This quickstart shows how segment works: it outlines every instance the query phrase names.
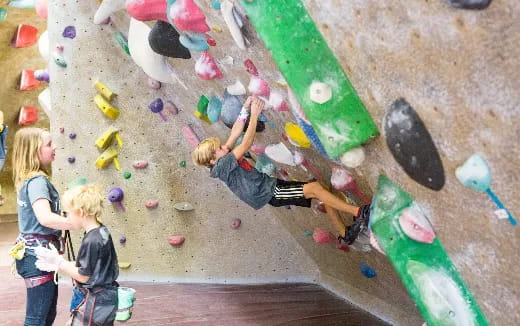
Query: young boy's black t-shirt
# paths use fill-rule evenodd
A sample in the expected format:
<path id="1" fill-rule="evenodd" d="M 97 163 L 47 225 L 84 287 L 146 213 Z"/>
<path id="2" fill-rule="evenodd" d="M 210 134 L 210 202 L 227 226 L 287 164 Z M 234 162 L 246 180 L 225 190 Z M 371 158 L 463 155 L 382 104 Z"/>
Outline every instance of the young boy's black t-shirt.
<path id="1" fill-rule="evenodd" d="M 76 262 L 79 274 L 91 277 L 84 285 L 80 283 L 80 287 L 91 288 L 111 285 L 117 279 L 119 272 L 117 257 L 111 236 L 108 230 L 104 225 L 91 230 L 85 234 L 81 244 Z"/>

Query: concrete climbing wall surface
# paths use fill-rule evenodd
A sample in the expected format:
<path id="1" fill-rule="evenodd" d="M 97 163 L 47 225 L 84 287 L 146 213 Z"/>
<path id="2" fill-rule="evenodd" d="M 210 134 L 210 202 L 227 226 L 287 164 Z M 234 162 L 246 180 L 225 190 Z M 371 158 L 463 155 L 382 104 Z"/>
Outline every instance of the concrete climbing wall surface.
<path id="1" fill-rule="evenodd" d="M 242 63 L 250 58 L 273 90 L 287 98 L 285 87 L 276 82 L 283 78 L 249 22 L 245 22 L 250 43 L 246 50 L 240 50 L 233 40 L 220 13 L 207 2 L 198 1 L 216 42 L 209 50 L 223 74 L 223 79 L 203 80 L 196 76 L 194 66 L 201 52 L 191 52 L 192 59 L 169 59 L 178 78 L 186 85 L 187 90 L 178 83 L 165 84 L 158 90 L 149 89 L 147 76 L 113 39 L 117 30 L 128 36 L 129 16 L 124 10 L 113 14 L 109 25 L 94 25 L 92 19 L 99 3 L 95 1 L 68 3 L 51 1 L 49 5 L 50 48 L 62 43 L 67 69 L 50 62 L 53 115 L 51 129 L 59 148 L 54 166 L 55 182 L 61 191 L 70 180 L 81 176 L 102 184 L 107 192 L 110 187 L 122 187 L 126 213 L 117 205 L 107 203 L 104 219 L 116 241 L 123 234 L 128 241 L 117 248 L 120 260 L 133 265 L 121 275 L 125 278 L 159 280 L 213 282 L 245 282 L 300 281 L 318 282 L 379 316 L 396 324 L 419 325 L 421 319 L 389 262 L 379 253 L 342 252 L 329 245 L 318 245 L 303 233 L 316 227 L 333 230 L 326 216 L 315 210 L 270 208 L 254 211 L 239 201 L 220 183 L 208 177 L 208 170 L 194 167 L 190 158 L 191 149 L 180 129 L 189 123 L 200 139 L 211 136 L 225 137 L 230 130 L 220 122 L 209 125 L 193 116 L 200 95 L 221 97 L 225 87 L 239 79 L 246 87 L 250 78 Z M 364 194 L 371 195 L 376 186 L 378 175 L 382 172 L 412 195 L 427 213 L 438 236 L 491 324 L 514 325 L 520 322 L 516 308 L 519 304 L 520 277 L 515 272 L 516 253 L 520 245 L 517 228 L 494 216 L 495 207 L 487 196 L 465 187 L 455 177 L 455 169 L 476 152 L 486 158 L 493 175 L 492 186 L 512 214 L 519 215 L 519 174 L 514 163 L 518 156 L 520 88 L 518 51 L 520 5 L 513 1 L 495 0 L 487 10 L 467 11 L 453 8 L 440 1 L 379 1 L 302 1 L 381 132 L 385 114 L 395 100 L 402 97 L 413 107 L 422 120 L 438 150 L 444 168 L 445 182 L 440 191 L 434 191 L 415 183 L 401 168 L 388 149 L 384 133 L 365 145 L 366 158 L 363 165 L 351 170 Z M 113 164 L 102 170 L 95 169 L 94 162 L 100 153 L 94 145 L 95 140 L 110 126 L 119 127 L 123 145 L 118 158 L 122 171 L 117 171 Z M 120 118 L 112 122 L 93 104 L 95 80 L 100 80 L 118 95 L 112 104 L 121 110 Z M 272 144 L 280 142 L 286 121 L 295 121 L 291 113 L 269 110 L 264 113 L 274 126 L 257 135 L 257 143 Z M 174 102 L 181 112 L 177 116 L 163 110 L 167 122 L 147 108 L 158 97 Z M 329 180 L 331 163 L 311 149 L 297 149 Z M 306 179 L 311 176 L 301 168 L 278 164 L 293 178 Z M 359 271 L 360 260 L 368 262 L 379 275 L 368 280 Z M 196 209 L 189 212 L 177 212 L 171 205 L 183 201 L 190 201 Z M 187 240 L 181 247 L 173 247 L 166 241 L 170 235 L 183 235 Z M 77 36 L 73 39 L 62 38 L 62 32 L 68 25 L 75 26 Z M 146 159 L 150 165 L 144 170 L 133 169 L 132 161 Z M 144 208 L 145 200 L 159 200 L 157 209 Z M 231 229 L 231 219 L 242 218 L 242 225 L 236 230 Z M 129 179 L 122 178 L 124 170 L 132 173 Z M 78 135 L 73 140 L 66 137 L 71 131 Z M 75 163 L 68 163 L 68 157 L 75 157 Z"/>

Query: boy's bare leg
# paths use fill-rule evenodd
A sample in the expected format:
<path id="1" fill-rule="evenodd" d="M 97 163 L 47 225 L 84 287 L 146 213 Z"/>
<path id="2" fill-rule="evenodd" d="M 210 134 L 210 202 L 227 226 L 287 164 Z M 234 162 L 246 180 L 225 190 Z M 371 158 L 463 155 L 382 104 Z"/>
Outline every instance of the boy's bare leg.
<path id="1" fill-rule="evenodd" d="M 349 205 L 343 200 L 337 197 L 328 191 L 324 188 L 317 182 L 312 182 L 304 185 L 303 190 L 305 198 L 315 198 L 323 202 L 325 205 L 337 210 L 348 213 L 356 217 L 360 208 L 356 206 Z M 333 219 L 333 217 L 329 214 Z"/>
<path id="2" fill-rule="evenodd" d="M 334 226 L 338 233 L 341 237 L 345 237 L 345 225 L 339 215 L 337 210 L 327 205 L 325 205 L 326 212 L 330 218 Z"/>

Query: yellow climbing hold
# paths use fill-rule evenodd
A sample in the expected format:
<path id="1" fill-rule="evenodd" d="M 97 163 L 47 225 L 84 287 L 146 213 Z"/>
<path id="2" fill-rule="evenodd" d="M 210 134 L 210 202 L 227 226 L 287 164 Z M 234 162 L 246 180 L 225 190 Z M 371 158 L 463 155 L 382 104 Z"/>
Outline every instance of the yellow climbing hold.
<path id="1" fill-rule="evenodd" d="M 123 144 L 121 139 L 119 135 L 119 131 L 117 128 L 113 127 L 109 127 L 96 141 L 95 143 L 98 148 L 103 150 L 109 147 L 112 143 L 114 139 L 115 138 L 120 148 L 122 148 Z"/>
<path id="2" fill-rule="evenodd" d="M 300 147 L 308 148 L 312 145 L 311 144 L 309 140 L 303 131 L 298 125 L 289 122 L 285 124 L 285 132 L 288 137 L 293 144 L 296 145 Z"/>
<path id="3" fill-rule="evenodd" d="M 131 265 L 131 263 L 127 262 L 118 262 L 119 268 L 122 269 L 128 269 Z"/>
<path id="4" fill-rule="evenodd" d="M 218 32 L 218 33 L 222 32 L 222 29 L 220 27 L 214 26 L 213 25 L 212 29 L 214 32 Z"/>
<path id="5" fill-rule="evenodd" d="M 116 95 L 115 93 L 114 93 L 107 87 L 102 83 L 100 81 L 96 81 L 94 85 L 94 86 L 99 93 L 107 100 L 110 102 L 110 100 L 111 102 Z"/>
<path id="6" fill-rule="evenodd" d="M 118 161 L 117 160 L 118 153 L 117 149 L 113 147 L 109 147 L 99 156 L 95 162 L 96 167 L 101 168 L 105 168 L 113 162 L 117 170 L 120 170 L 120 166 Z"/>
<path id="7" fill-rule="evenodd" d="M 98 94 L 94 97 L 94 101 L 100 110 L 108 117 L 113 120 L 117 119 L 120 113 L 119 109 L 116 108 L 111 105 L 102 95 Z"/>

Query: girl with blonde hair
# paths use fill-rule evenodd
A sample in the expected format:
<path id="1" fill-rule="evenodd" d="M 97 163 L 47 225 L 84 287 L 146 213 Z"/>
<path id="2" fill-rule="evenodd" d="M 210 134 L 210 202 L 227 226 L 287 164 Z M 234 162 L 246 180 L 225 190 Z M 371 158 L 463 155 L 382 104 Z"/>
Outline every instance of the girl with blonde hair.
<path id="1" fill-rule="evenodd" d="M 73 225 L 64 217 L 60 216 L 61 212 L 59 194 L 50 181 L 48 169 L 55 156 L 55 148 L 49 132 L 40 128 L 22 128 L 15 135 L 12 153 L 12 159 L 13 177 L 17 192 L 19 234 L 17 241 L 16 250 L 11 252 L 16 259 L 16 267 L 18 274 L 24 278 L 27 289 L 27 295 L 26 312 L 24 326 L 35 325 L 52 325 L 56 316 L 56 308 L 58 292 L 58 287 L 53 281 L 55 273 L 39 270 L 35 265 L 36 258 L 34 248 L 41 245 L 48 248 L 50 244 L 61 249 L 61 230 L 69 230 Z"/>

